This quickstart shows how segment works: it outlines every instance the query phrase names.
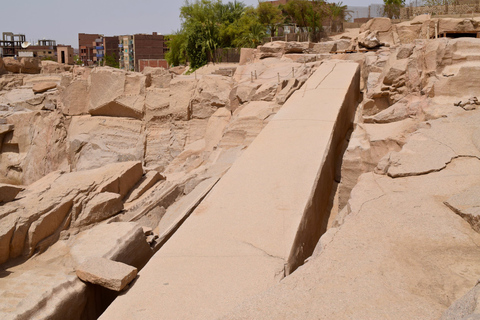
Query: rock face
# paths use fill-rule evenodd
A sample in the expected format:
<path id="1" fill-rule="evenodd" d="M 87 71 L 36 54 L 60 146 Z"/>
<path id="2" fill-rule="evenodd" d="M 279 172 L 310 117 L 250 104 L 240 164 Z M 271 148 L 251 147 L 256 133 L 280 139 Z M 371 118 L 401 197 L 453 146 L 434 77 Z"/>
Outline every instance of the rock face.
<path id="1" fill-rule="evenodd" d="M 5 68 L 5 64 L 3 60 L 4 59 L 0 57 L 0 75 L 2 75 L 8 72 L 6 70 Z"/>
<path id="2" fill-rule="evenodd" d="M 327 186 L 334 181 L 334 158 L 338 157 L 336 146 L 344 137 L 349 128 L 359 96 L 359 71 L 357 63 L 336 61 L 323 64 L 306 82 L 307 92 L 297 91 L 262 131 L 187 220 L 142 271 L 137 282 L 127 294 L 121 297 L 102 315 L 101 319 L 128 319 L 136 316 L 134 309 L 145 309 L 141 316 L 148 318 L 161 313 L 162 318 L 215 318 L 247 297 L 261 292 L 295 270 L 313 250 L 318 239 L 307 221 L 314 225 L 319 238 L 319 226 L 326 224 L 325 218 L 315 214 L 324 210 L 330 196 L 313 193 L 317 185 Z M 261 119 L 260 113 L 268 117 L 272 111 L 261 107 L 273 104 L 262 101 L 254 101 L 237 109 L 238 115 Z M 148 301 L 140 298 L 153 289 L 152 299 L 158 301 L 157 297 L 161 295 L 165 299 L 147 309 Z M 182 290 L 191 283 L 197 283 L 188 293 Z M 335 99 L 328 101 L 322 97 L 330 96 L 332 92 L 336 92 Z M 298 165 L 299 158 L 308 158 L 302 166 Z M 201 236 L 202 242 L 191 242 Z M 315 141 L 311 140 L 312 135 L 319 138 Z M 186 259 L 190 263 L 180 263 Z M 289 186 L 294 186 L 294 193 Z"/>
<path id="3" fill-rule="evenodd" d="M 141 227 L 155 229 L 173 203 L 192 193 L 185 201 L 195 207 L 277 112 L 286 98 L 298 90 L 320 63 L 295 62 L 291 59 L 264 59 L 260 62 L 248 64 L 237 76 L 234 69 L 226 76 L 208 74 L 219 67 L 209 66 L 193 75 L 185 76 L 161 69 L 146 69 L 143 74 L 126 72 L 110 68 L 65 68 L 54 63 L 42 63 L 42 74 L 25 76 L 22 60 L 9 62 L 19 73 L 0 76 L 0 174 L 1 190 L 25 189 L 17 194 L 2 192 L 3 202 L 0 206 L 0 262 L 4 269 L 16 275 L 0 278 L 0 314 L 1 319 L 29 318 L 70 319 L 97 318 L 115 294 L 99 295 L 107 291 L 96 286 L 85 284 L 72 275 L 77 266 L 92 257 L 100 257 L 128 264 L 140 269 L 152 255 L 171 235 L 152 232 L 146 239 Z M 192 208 L 184 209 L 178 214 L 173 206 L 163 224 L 173 233 L 181 225 Z M 308 45 L 283 45 L 285 53 L 292 55 Z M 232 94 L 239 88 L 246 88 L 251 81 L 253 90 L 245 94 Z M 256 70 L 258 79 L 252 79 L 246 70 Z M 277 84 L 277 73 L 273 66 L 281 71 L 281 81 Z M 20 287 L 26 294 L 16 295 Z"/>
<path id="4" fill-rule="evenodd" d="M 33 87 L 32 89 L 34 93 L 42 93 L 48 90 L 56 88 L 57 84 L 55 83 L 47 82 L 45 83 L 40 83 L 33 85 Z"/>
<path id="5" fill-rule="evenodd" d="M 41 64 L 39 59 L 35 58 L 20 58 L 17 60 L 12 57 L 7 57 L 3 59 L 3 60 L 6 71 L 14 73 L 37 74 L 41 72 Z"/>
<path id="6" fill-rule="evenodd" d="M 98 318 L 101 312 L 98 300 L 111 301 L 105 291 L 100 292 L 95 288 L 80 281 L 74 273 L 78 266 L 89 260 L 102 259 L 120 262 L 140 269 L 152 255 L 152 251 L 146 242 L 141 226 L 134 223 L 113 223 L 98 225 L 77 235 L 72 233 L 68 239 L 61 240 L 41 255 L 36 256 L 22 264 L 9 267 L 9 271 L 15 273 L 15 277 L 0 277 L 0 286 L 2 290 L 0 294 L 0 318 L 5 319 L 62 319 L 66 318 L 71 319 Z"/>
<path id="7" fill-rule="evenodd" d="M 118 262 L 103 258 L 90 258 L 76 268 L 76 274 L 83 281 L 99 285 L 108 289 L 116 291 L 121 291 L 137 276 L 137 268 Z"/>
<path id="8" fill-rule="evenodd" d="M 478 282 L 475 287 L 462 297 L 454 303 L 445 311 L 440 319 L 443 320 L 469 319 L 477 319 L 480 315 L 480 311 L 478 306 L 479 292 Z"/>
<path id="9" fill-rule="evenodd" d="M 61 231 L 68 229 L 70 225 L 80 226 L 99 222 L 118 212 L 122 209 L 122 203 L 118 200 L 123 198 L 142 176 L 143 172 L 141 164 L 137 162 L 127 162 L 108 165 L 102 168 L 84 172 L 76 172 L 65 174 L 54 172 L 26 188 L 19 197 L 19 201 L 8 203 L 0 208 L 0 215 L 2 219 L 2 230 L 0 237 L 1 248 L 0 259 L 2 264 L 10 258 L 15 258 L 22 255 L 30 256 L 38 250 L 42 251 L 58 239 Z"/>
<path id="10" fill-rule="evenodd" d="M 477 283 L 479 254 L 478 199 L 480 146 L 477 136 L 478 110 L 475 97 L 478 86 L 475 71 L 478 66 L 477 47 L 480 41 L 472 38 L 424 40 L 427 36 L 433 39 L 435 30 L 476 31 L 474 21 L 425 18 L 393 25 L 386 19 L 373 19 L 360 31 L 376 35 L 380 43 L 388 43 L 391 47 L 380 47 L 377 52 L 365 54 L 364 71 L 365 97 L 357 112 L 355 127 L 344 155 L 339 186 L 329 223 L 329 229 L 320 240 L 314 254 L 304 266 L 278 284 L 239 303 L 233 311 L 226 312 L 222 319 L 386 319 L 473 319 L 477 317 L 477 287 L 467 293 Z M 470 101 L 471 108 L 459 108 L 458 101 Z"/>
<path id="11" fill-rule="evenodd" d="M 19 186 L 4 184 L 0 184 L 0 203 L 5 203 L 14 200 L 18 193 L 25 189 L 24 188 Z"/>

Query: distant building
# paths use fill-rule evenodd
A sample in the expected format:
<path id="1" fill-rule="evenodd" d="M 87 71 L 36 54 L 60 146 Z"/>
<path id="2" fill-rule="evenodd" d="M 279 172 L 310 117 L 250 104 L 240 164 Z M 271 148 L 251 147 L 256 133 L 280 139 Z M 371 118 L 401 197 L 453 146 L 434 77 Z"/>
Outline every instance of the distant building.
<path id="1" fill-rule="evenodd" d="M 79 58 L 85 66 L 94 64 L 94 47 L 93 43 L 98 39 L 102 37 L 100 34 L 91 34 L 79 33 L 78 35 L 79 47 Z"/>
<path id="2" fill-rule="evenodd" d="M 139 71 L 139 65 L 138 61 L 142 59 L 148 59 L 146 60 L 157 59 L 165 59 L 166 47 L 166 43 L 163 35 L 158 35 L 155 31 L 151 35 L 147 34 L 136 34 L 133 36 L 134 52 L 134 61 L 135 71 Z"/>
<path id="3" fill-rule="evenodd" d="M 154 32 L 151 34 L 140 34 L 119 36 L 119 60 L 120 68 L 122 69 L 134 71 L 141 71 L 139 60 L 164 60 L 166 52 L 168 52 L 167 42 L 164 36 Z M 153 64 L 158 62 L 152 62 Z"/>
<path id="4" fill-rule="evenodd" d="M 11 32 L 3 32 L 2 35 L 2 40 L 0 40 L 0 51 L 2 55 L 2 57 L 13 57 L 18 55 L 18 51 L 22 49 L 22 43 L 25 43 L 26 39 L 25 35 L 23 34 L 15 34 Z"/>
<path id="5" fill-rule="evenodd" d="M 164 59 L 139 59 L 138 62 L 138 71 L 141 72 L 143 71 L 145 67 L 161 67 L 167 69 L 169 68 L 169 66 L 168 62 Z"/>
<path id="6" fill-rule="evenodd" d="M 60 63 L 69 65 L 73 65 L 74 63 L 74 49 L 69 45 L 58 45 L 57 48 L 57 62 Z"/>
<path id="7" fill-rule="evenodd" d="M 23 57 L 33 57 L 41 59 L 47 59 L 55 61 L 57 60 L 57 46 L 55 40 L 48 40 L 42 39 L 44 40 L 39 40 L 37 44 L 25 46 L 25 48 L 21 48 L 18 52 L 18 56 Z"/>
<path id="8" fill-rule="evenodd" d="M 119 37 L 117 36 L 107 37 L 101 36 L 103 37 L 98 38 L 92 43 L 93 49 L 93 59 L 92 57 L 93 62 L 99 65 L 104 65 L 106 56 L 110 56 L 114 61 L 118 61 L 118 53 Z"/>
<path id="9" fill-rule="evenodd" d="M 116 61 L 120 60 L 119 59 L 119 52 L 118 47 L 119 49 L 119 37 L 117 36 L 110 36 L 106 37 L 103 37 L 104 55 L 107 56 L 111 56 Z"/>
<path id="10" fill-rule="evenodd" d="M 134 70 L 134 66 L 133 43 L 133 36 L 129 35 L 125 35 L 123 36 L 119 36 L 119 46 L 118 44 L 119 52 L 119 66 L 120 68 L 125 70 L 132 71 Z"/>

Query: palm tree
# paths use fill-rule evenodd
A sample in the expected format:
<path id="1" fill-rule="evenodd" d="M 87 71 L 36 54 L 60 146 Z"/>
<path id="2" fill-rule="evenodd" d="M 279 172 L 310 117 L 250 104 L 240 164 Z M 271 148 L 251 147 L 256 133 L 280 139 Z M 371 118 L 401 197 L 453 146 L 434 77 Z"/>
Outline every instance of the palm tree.
<path id="1" fill-rule="evenodd" d="M 347 5 L 343 5 L 342 1 L 337 3 L 334 3 L 330 4 L 330 8 L 331 28 L 331 32 L 334 32 L 334 28 L 336 33 L 337 31 L 338 33 L 338 27 L 341 22 L 345 21 L 346 16 L 348 11 L 347 9 Z"/>
<path id="2" fill-rule="evenodd" d="M 264 27 L 260 24 L 254 24 L 250 26 L 250 31 L 246 37 L 244 38 L 246 46 L 249 47 L 254 48 L 261 44 L 263 40 L 266 36 L 266 33 Z"/>

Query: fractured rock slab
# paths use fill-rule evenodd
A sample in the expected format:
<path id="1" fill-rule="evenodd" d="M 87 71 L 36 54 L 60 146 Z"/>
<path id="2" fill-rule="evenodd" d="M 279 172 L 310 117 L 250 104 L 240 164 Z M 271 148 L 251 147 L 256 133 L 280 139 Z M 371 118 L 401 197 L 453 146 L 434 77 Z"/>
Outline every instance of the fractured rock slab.
<path id="1" fill-rule="evenodd" d="M 129 202 L 133 201 L 137 199 L 160 180 L 165 180 L 165 177 L 156 171 L 150 171 L 145 174 L 145 175 L 140 182 L 140 184 L 134 189 L 132 191 L 128 197 L 125 201 L 125 202 Z"/>
<path id="2" fill-rule="evenodd" d="M 60 172 L 54 172 L 27 187 L 22 193 L 19 200 L 7 203 L 0 207 L 0 216 L 2 220 L 0 227 L 0 263 L 6 262 L 10 258 L 14 258 L 22 255 L 31 256 L 37 248 L 44 249 L 56 241 L 61 231 L 71 224 L 75 225 L 78 217 L 80 226 L 106 219 L 105 215 L 113 214 L 123 206 L 121 200 L 138 181 L 144 173 L 140 162 L 125 162 L 112 164 L 94 170 L 64 174 Z"/>
<path id="3" fill-rule="evenodd" d="M 97 258 L 91 258 L 76 267 L 76 275 L 83 281 L 99 285 L 114 291 L 121 291 L 137 276 L 137 268 L 130 266 L 126 264 L 110 260 L 110 259 L 101 258 L 95 257 Z"/>
<path id="4" fill-rule="evenodd" d="M 0 183 L 0 203 L 3 203 L 11 201 L 17 196 L 17 194 L 25 189 L 24 187 L 20 186 L 5 184 Z"/>
<path id="5" fill-rule="evenodd" d="M 472 227 L 476 231 L 480 233 L 480 184 L 479 186 L 475 186 L 464 191 L 449 198 L 445 203 L 452 210 L 467 221 Z"/>
<path id="6" fill-rule="evenodd" d="M 57 84 L 52 82 L 39 82 L 41 83 L 36 83 L 34 84 L 32 89 L 34 93 L 42 93 L 48 91 L 48 90 L 56 88 Z"/>

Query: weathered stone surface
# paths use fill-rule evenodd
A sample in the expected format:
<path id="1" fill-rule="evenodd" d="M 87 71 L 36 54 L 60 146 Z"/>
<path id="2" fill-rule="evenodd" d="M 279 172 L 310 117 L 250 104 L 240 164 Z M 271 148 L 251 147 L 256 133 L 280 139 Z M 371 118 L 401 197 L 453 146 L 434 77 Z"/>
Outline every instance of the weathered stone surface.
<path id="1" fill-rule="evenodd" d="M 277 93 L 275 99 L 278 104 L 283 105 L 291 95 L 303 85 L 304 81 L 300 81 L 296 78 L 293 78 L 283 82 L 277 89 Z"/>
<path id="2" fill-rule="evenodd" d="M 240 55 L 239 65 L 243 65 L 254 62 L 255 57 L 256 49 L 248 48 L 241 48 Z"/>
<path id="3" fill-rule="evenodd" d="M 57 87 L 57 84 L 55 83 L 50 82 L 47 82 L 43 83 L 38 83 L 34 84 L 32 89 L 34 93 L 42 93 L 48 90 L 53 89 Z"/>
<path id="4" fill-rule="evenodd" d="M 251 99 L 251 101 L 272 101 L 274 98 L 277 91 L 278 85 L 278 81 L 271 81 L 263 84 L 259 87 L 257 89 Z"/>
<path id="5" fill-rule="evenodd" d="M 65 119 L 54 112 L 36 111 L 24 111 L 22 112 L 15 112 L 8 117 L 8 122 L 14 125 L 14 131 L 6 134 L 3 140 L 2 152 L 0 154 L 0 171 L 1 175 L 0 182 L 14 184 L 20 184 L 27 185 L 35 181 L 49 173 L 56 170 L 69 170 L 68 160 L 65 156 L 66 148 L 65 141 L 67 133 L 67 125 Z"/>
<path id="6" fill-rule="evenodd" d="M 170 84 L 170 82 L 173 76 L 172 75 L 169 71 L 163 68 L 157 68 L 147 67 L 141 72 L 146 75 L 147 75 L 146 86 L 146 87 L 157 88 L 168 88 Z"/>
<path id="7" fill-rule="evenodd" d="M 476 147 L 472 138 L 465 139 L 465 136 L 472 137 L 472 133 L 476 130 L 474 123 L 478 118 L 479 114 L 474 114 L 474 116 L 461 115 L 455 118 L 447 118 L 430 121 L 427 128 L 418 130 L 403 147 L 400 152 L 388 154 L 377 168 L 378 172 L 384 172 L 393 177 L 424 174 L 442 169 L 455 158 L 461 156 L 465 156 L 480 157 L 480 152 Z M 461 121 L 461 126 L 458 126 L 458 121 Z"/>
<path id="8" fill-rule="evenodd" d="M 472 227 L 476 231 L 480 233 L 480 184 L 479 186 L 475 186 L 464 191 L 449 198 L 449 199 L 444 203 L 456 213 L 467 221 Z"/>
<path id="9" fill-rule="evenodd" d="M 257 48 L 258 55 L 257 55 L 259 59 L 262 59 L 270 57 L 274 57 L 278 58 L 282 56 L 284 52 L 285 42 L 278 41 L 276 42 L 271 42 L 267 43 L 264 45 Z"/>
<path id="10" fill-rule="evenodd" d="M 7 71 L 5 68 L 5 64 L 2 57 L 0 57 L 0 75 L 2 75 L 8 72 Z"/>
<path id="11" fill-rule="evenodd" d="M 144 96 L 146 80 L 146 76 L 141 74 L 132 74 L 108 68 L 100 68 L 90 73 L 90 96 L 89 113 L 93 115 L 98 115 L 118 117 L 128 117 L 138 119 L 142 119 L 144 112 Z"/>
<path id="12" fill-rule="evenodd" d="M 50 174 L 27 187 L 19 197 L 18 201 L 8 203 L 0 207 L 0 217 L 2 217 L 2 232 L 0 238 L 0 243 L 8 241 L 7 251 L 0 255 L 2 257 L 1 264 L 9 258 L 13 258 L 23 255 L 30 256 L 38 249 L 43 250 L 57 240 L 61 231 L 68 228 L 70 224 L 76 225 L 78 218 L 80 226 L 99 221 L 108 214 L 108 210 L 104 212 L 100 209 L 110 209 L 109 207 L 121 206 L 121 202 L 114 202 L 117 197 L 123 198 L 137 182 L 143 174 L 141 163 L 135 162 L 127 162 L 108 165 L 102 168 L 84 172 L 76 172 L 65 174 L 55 172 Z M 107 193 L 117 193 L 117 196 L 113 196 Z M 87 216 L 87 212 L 95 216 L 91 217 Z M 96 196 L 97 193 L 104 193 L 104 195 Z"/>
<path id="13" fill-rule="evenodd" d="M 139 183 L 126 198 L 125 202 L 129 202 L 133 201 L 137 199 L 142 195 L 149 189 L 159 181 L 164 179 L 166 178 L 156 171 L 150 171 L 145 174 L 145 175 L 139 182 Z"/>
<path id="14" fill-rule="evenodd" d="M 214 75 L 209 76 L 203 76 L 198 83 L 196 87 L 195 94 L 190 102 L 189 115 L 189 119 L 195 118 L 198 119 L 204 119 L 208 118 L 219 108 L 228 106 L 230 100 L 229 99 L 230 92 L 232 88 L 232 84 L 230 78 Z"/>
<path id="15" fill-rule="evenodd" d="M 72 233 L 68 239 L 60 240 L 45 252 L 30 259 L 23 264 L 10 266 L 4 265 L 5 269 L 4 273 L 16 274 L 13 276 L 0 277 L 0 318 L 5 319 L 72 319 L 97 318 L 103 310 L 96 310 L 99 306 L 95 296 L 95 289 L 91 286 L 87 286 L 74 275 L 75 269 L 78 265 L 92 258 L 103 258 L 121 262 L 141 268 L 152 255 L 152 251 L 147 244 L 141 227 L 134 223 L 112 223 L 98 225 L 77 235 Z M 101 296 L 107 303 L 110 298 L 106 296 Z"/>
<path id="16" fill-rule="evenodd" d="M 34 269 L 21 272 L 16 276 L 15 281 L 5 278 L 0 279 L 0 286 L 2 290 L 0 294 L 0 317 L 5 320 L 28 319 L 63 319 L 82 320 L 82 314 L 88 314 L 85 309 L 87 304 L 88 299 L 86 286 L 74 275 L 68 274 L 57 269 L 54 272 L 52 267 L 42 266 L 38 266 Z"/>
<path id="17" fill-rule="evenodd" d="M 313 49 L 312 47 L 311 52 L 321 54 L 325 54 L 337 51 L 337 46 L 335 41 L 328 41 L 326 42 L 321 42 L 313 44 Z"/>
<path id="18" fill-rule="evenodd" d="M 10 57 L 7 57 L 3 58 L 3 65 L 6 71 L 15 73 L 19 73 L 21 69 L 21 65 L 20 61 L 13 59 L 15 58 Z"/>
<path id="19" fill-rule="evenodd" d="M 358 37 L 358 43 L 362 46 L 370 49 L 375 48 L 381 45 L 381 43 L 376 32 L 371 32 L 367 31 L 363 33 L 361 33 Z"/>
<path id="20" fill-rule="evenodd" d="M 172 160 L 182 152 L 187 142 L 188 132 L 185 127 L 185 123 L 181 122 L 175 123 L 165 122 L 163 123 L 151 123 L 146 129 L 146 144 L 144 154 L 145 166 L 152 169 L 155 169 L 160 172 L 163 172 L 164 170 Z"/>
<path id="21" fill-rule="evenodd" d="M 224 319 L 349 319 L 353 317 L 363 319 L 438 319 L 448 305 L 461 296 L 476 283 L 480 269 L 479 249 L 476 244 L 480 239 L 480 235 L 442 203 L 441 199 L 464 188 L 478 184 L 479 176 L 470 173 L 480 171 L 480 162 L 476 159 L 457 159 L 444 170 L 422 177 L 391 178 L 370 173 L 362 175 L 352 194 L 350 214 L 329 243 L 325 245 L 320 254 L 274 287 L 239 304 L 233 312 L 226 312 Z"/>
<path id="22" fill-rule="evenodd" d="M 441 34 L 445 32 L 453 32 L 472 31 L 476 29 L 478 29 L 478 23 L 477 23 L 472 19 L 447 18 L 443 18 L 438 20 L 438 32 Z M 473 25 L 476 24 L 477 26 Z"/>
<path id="23" fill-rule="evenodd" d="M 468 320 L 474 320 L 479 319 L 480 315 L 480 309 L 478 303 L 480 297 L 479 296 L 480 293 L 478 284 L 466 294 L 462 297 L 453 303 L 442 315 L 441 320 L 459 320 L 463 319 Z"/>
<path id="24" fill-rule="evenodd" d="M 137 276 L 137 268 L 118 262 L 103 258 L 95 258 L 91 258 L 76 267 L 76 275 L 83 281 L 98 285 L 114 291 L 121 291 Z"/>
<path id="25" fill-rule="evenodd" d="M 76 219 L 74 226 L 77 227 L 85 226 L 99 222 L 119 213 L 123 208 L 122 196 L 117 193 L 107 192 L 103 192 L 94 196 L 87 202 L 83 210 Z"/>
<path id="26" fill-rule="evenodd" d="M 383 83 L 387 85 L 391 85 L 406 73 L 408 61 L 407 59 L 403 59 L 401 60 L 396 60 L 392 66 L 387 70 L 384 78 Z"/>
<path id="27" fill-rule="evenodd" d="M 11 201 L 15 198 L 17 194 L 23 190 L 24 190 L 24 187 L 0 183 L 0 203 L 5 203 Z"/>
<path id="28" fill-rule="evenodd" d="M 359 92 L 359 75 L 357 63 L 325 63 L 306 83 L 312 90 L 292 96 L 289 101 L 222 178 L 209 195 L 197 208 L 192 215 L 162 248 L 141 274 L 136 283 L 127 294 L 117 299 L 102 316 L 101 319 L 132 318 L 133 304 L 137 310 L 149 304 L 142 316 L 147 317 L 160 311 L 163 318 L 215 318 L 247 297 L 260 292 L 279 280 L 285 272 L 285 262 L 289 264 L 292 272 L 303 253 L 296 249 L 302 246 L 307 251 L 308 240 L 296 234 L 306 235 L 303 215 L 309 216 L 312 202 L 312 185 L 317 180 L 318 166 L 323 160 L 331 140 L 337 141 L 338 136 L 331 137 L 331 131 L 340 112 L 344 116 L 353 115 Z M 165 297 L 152 307 L 145 298 L 144 292 L 152 292 L 153 286 L 155 293 Z M 333 91 L 337 92 L 335 102 L 319 99 L 317 90 L 330 97 Z M 308 166 L 298 166 L 299 157 L 309 157 Z M 339 130 L 347 129 L 349 121 L 345 119 Z M 199 233 L 203 234 L 201 242 L 193 241 Z M 312 144 L 312 135 L 321 139 Z M 262 203 L 268 203 L 268 210 L 264 210 Z M 183 290 L 186 286 L 192 289 L 187 292 Z M 325 101 L 320 107 L 318 101 Z"/>
<path id="29" fill-rule="evenodd" d="M 255 101 L 244 104 L 233 113 L 232 119 L 225 129 L 223 136 L 218 145 L 219 147 L 226 148 L 230 148 L 238 146 L 248 146 L 260 132 L 266 124 L 266 119 L 270 116 L 274 114 L 274 105 L 272 102 L 260 101 Z"/>
<path id="30" fill-rule="evenodd" d="M 41 66 L 42 68 L 41 73 L 44 74 L 59 74 L 65 72 L 71 71 L 74 67 L 70 65 L 63 64 L 53 61 L 43 60 L 45 61 L 41 61 Z"/>
<path id="31" fill-rule="evenodd" d="M 480 66 L 475 62 L 466 62 L 448 66 L 443 71 L 444 74 L 453 75 L 448 77 L 441 77 L 438 82 L 434 86 L 434 90 L 437 96 L 445 96 L 463 98 L 469 98 L 478 94 L 479 87 L 478 82 L 480 79 L 478 74 L 480 70 Z"/>
<path id="32" fill-rule="evenodd" d="M 213 151 L 216 147 L 224 135 L 224 131 L 230 121 L 231 117 L 231 113 L 228 109 L 224 108 L 220 108 L 209 118 L 205 134 L 205 151 Z"/>
<path id="33" fill-rule="evenodd" d="M 421 36 L 422 26 L 423 25 L 411 25 L 411 24 L 407 22 L 408 23 L 402 23 L 395 25 L 395 30 L 400 44 L 408 44 L 412 43 Z M 434 33 L 434 28 L 431 28 L 431 32 Z"/>
<path id="34" fill-rule="evenodd" d="M 143 159 L 144 153 L 144 134 L 141 121 L 132 119 L 124 119 L 109 117 L 101 117 L 79 116 L 72 119 L 68 132 L 68 151 L 69 161 L 73 169 L 80 170 L 85 170 L 100 167 L 112 163 L 128 161 L 138 161 Z"/>
<path id="35" fill-rule="evenodd" d="M 123 263 L 141 269 L 146 263 L 153 253 L 146 241 L 142 227 L 136 223 L 130 222 L 114 222 L 106 224 L 100 224 L 88 230 L 81 232 L 73 239 L 68 244 L 71 256 L 74 262 L 74 267 L 84 262 L 93 257 L 100 257 Z"/>
<path id="36" fill-rule="evenodd" d="M 358 178 L 364 173 L 373 171 L 381 159 L 387 154 L 392 151 L 400 151 L 402 147 L 406 142 L 407 138 L 417 127 L 415 121 L 411 119 L 407 119 L 399 122 L 380 124 L 357 124 L 354 131 L 351 136 L 349 144 L 343 157 L 342 168 L 341 182 L 338 188 L 338 209 L 341 210 L 346 206 L 352 189 L 357 183 Z"/>
<path id="37" fill-rule="evenodd" d="M 197 82 L 194 77 L 180 77 L 172 79 L 170 83 L 169 111 L 169 112 L 174 120 L 189 120 L 190 101 L 194 93 L 194 89 L 197 84 Z"/>
<path id="38" fill-rule="evenodd" d="M 387 18 L 373 18 L 363 25 L 361 26 L 360 31 L 360 32 L 364 32 L 368 30 L 371 31 L 386 32 L 390 31 L 391 27 L 392 27 L 391 20 Z"/>
<path id="39" fill-rule="evenodd" d="M 179 75 L 183 74 L 186 70 L 186 67 L 184 66 L 176 66 L 178 67 L 173 67 L 169 69 L 169 72 L 172 74 Z"/>
<path id="40" fill-rule="evenodd" d="M 16 59 L 12 57 L 3 58 L 5 69 L 10 72 L 15 73 L 36 74 L 40 73 L 41 69 L 41 64 L 39 59 L 35 58 L 29 58 L 25 57 Z"/>
<path id="41" fill-rule="evenodd" d="M 71 116 L 88 114 L 88 106 L 89 88 L 87 80 L 79 80 L 74 81 L 61 91 L 58 102 L 60 110 L 65 114 Z"/>

